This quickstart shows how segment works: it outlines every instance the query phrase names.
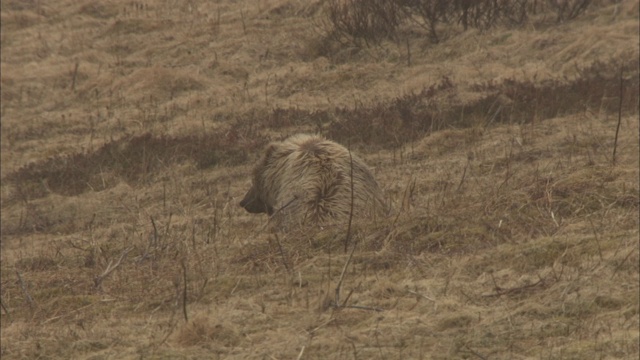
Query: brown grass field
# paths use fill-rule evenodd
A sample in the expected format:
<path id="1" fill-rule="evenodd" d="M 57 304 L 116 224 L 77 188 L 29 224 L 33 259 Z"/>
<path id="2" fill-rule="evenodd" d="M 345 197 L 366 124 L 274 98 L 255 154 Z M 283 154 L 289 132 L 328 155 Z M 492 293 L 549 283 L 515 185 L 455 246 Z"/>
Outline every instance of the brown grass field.
<path id="1" fill-rule="evenodd" d="M 594 0 L 580 16 L 559 22 L 550 7 L 542 8 L 518 26 L 500 24 L 483 30 L 442 23 L 436 43 L 417 22 L 406 22 L 393 34 L 371 44 L 336 35 L 326 12 L 332 1 L 271 0 L 163 1 L 43 1 L 3 0 L 1 7 L 1 359 L 638 359 L 639 351 L 639 1 Z M 369 163 L 394 210 L 389 218 L 355 221 L 352 230 L 337 228 L 271 233 L 265 230 L 267 216 L 247 214 L 238 204 L 250 184 L 251 169 L 265 143 L 300 132 L 318 133 L 348 146 Z"/>

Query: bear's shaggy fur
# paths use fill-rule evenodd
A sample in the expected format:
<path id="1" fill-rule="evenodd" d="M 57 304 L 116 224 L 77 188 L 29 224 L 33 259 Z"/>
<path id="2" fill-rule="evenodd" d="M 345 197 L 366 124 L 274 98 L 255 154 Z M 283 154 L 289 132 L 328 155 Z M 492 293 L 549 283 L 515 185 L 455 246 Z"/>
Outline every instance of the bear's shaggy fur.
<path id="1" fill-rule="evenodd" d="M 288 226 L 306 224 L 326 224 L 349 220 L 352 204 L 352 188 L 351 179 L 353 179 L 353 210 L 354 218 L 376 214 L 383 215 L 388 211 L 380 189 L 370 170 L 360 158 L 352 154 L 343 146 L 315 135 L 299 134 L 291 137 L 282 142 L 276 142 L 268 145 L 263 156 L 254 169 L 252 186 L 240 203 L 249 213 L 267 213 L 280 225 Z"/>

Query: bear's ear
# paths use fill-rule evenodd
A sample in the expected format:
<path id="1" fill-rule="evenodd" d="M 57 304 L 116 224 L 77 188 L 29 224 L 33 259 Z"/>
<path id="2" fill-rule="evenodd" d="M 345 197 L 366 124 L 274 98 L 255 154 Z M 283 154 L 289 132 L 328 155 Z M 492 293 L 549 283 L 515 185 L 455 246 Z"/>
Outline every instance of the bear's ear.
<path id="1" fill-rule="evenodd" d="M 266 148 L 264 154 L 265 159 L 271 158 L 276 150 L 276 144 L 270 143 Z"/>
<path id="2" fill-rule="evenodd" d="M 276 144 L 270 143 L 265 149 L 262 160 L 261 164 L 265 165 L 269 164 L 275 156 L 277 151 L 277 147 Z"/>

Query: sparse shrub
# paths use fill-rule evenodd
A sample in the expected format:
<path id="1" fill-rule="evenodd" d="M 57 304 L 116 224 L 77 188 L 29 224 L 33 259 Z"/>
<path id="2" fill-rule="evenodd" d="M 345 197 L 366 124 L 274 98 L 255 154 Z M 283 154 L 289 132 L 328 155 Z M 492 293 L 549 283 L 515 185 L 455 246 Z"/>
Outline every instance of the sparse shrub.
<path id="1" fill-rule="evenodd" d="M 560 22 L 571 20 L 584 13 L 587 8 L 591 3 L 591 0 L 547 0 L 550 6 L 557 15 L 557 21 Z"/>
<path id="2" fill-rule="evenodd" d="M 327 30 L 328 38 L 340 42 L 346 40 L 355 46 L 378 44 L 385 39 L 396 39 L 398 29 L 407 22 L 414 22 L 427 31 L 427 35 L 434 44 L 442 40 L 440 25 L 461 25 L 465 32 L 469 27 L 485 30 L 499 25 L 514 26 L 521 26 L 529 19 L 530 15 L 536 15 L 550 10 L 554 12 L 558 22 L 571 20 L 584 13 L 592 1 L 588 0 L 548 0 L 544 3 L 536 0 L 457 0 L 453 1 L 439 0 L 377 0 L 373 1 L 357 0 L 342 1 L 338 0 L 330 0 L 326 9 Z"/>
<path id="3" fill-rule="evenodd" d="M 453 9 L 457 4 L 453 2 L 445 0 L 406 0 L 401 2 L 403 9 L 408 16 L 412 17 L 416 15 L 422 21 L 418 22 L 428 31 L 431 41 L 435 43 L 440 41 L 437 31 L 437 27 L 438 23 L 445 23 L 449 21 Z"/>
<path id="4" fill-rule="evenodd" d="M 382 0 L 329 0 L 326 11 L 327 18 L 333 29 L 330 35 L 340 42 L 345 39 L 354 44 L 359 45 L 363 40 L 366 45 L 379 44 L 384 38 L 393 38 L 402 20 L 403 16 L 396 1 Z"/>

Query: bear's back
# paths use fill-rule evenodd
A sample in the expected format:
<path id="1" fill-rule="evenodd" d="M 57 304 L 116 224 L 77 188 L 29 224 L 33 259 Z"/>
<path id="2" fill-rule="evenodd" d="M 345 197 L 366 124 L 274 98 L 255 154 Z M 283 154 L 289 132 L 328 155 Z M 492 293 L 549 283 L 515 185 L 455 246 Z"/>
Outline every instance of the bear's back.
<path id="1" fill-rule="evenodd" d="M 300 134 L 287 139 L 283 144 L 285 157 L 280 195 L 278 200 L 280 211 L 279 217 L 288 222 L 307 223 L 323 223 L 347 220 L 351 212 L 353 199 L 353 211 L 356 216 L 375 212 L 384 213 L 385 206 L 381 190 L 366 164 L 342 145 L 318 136 L 304 134 Z M 350 183 L 353 177 L 353 189 Z"/>

